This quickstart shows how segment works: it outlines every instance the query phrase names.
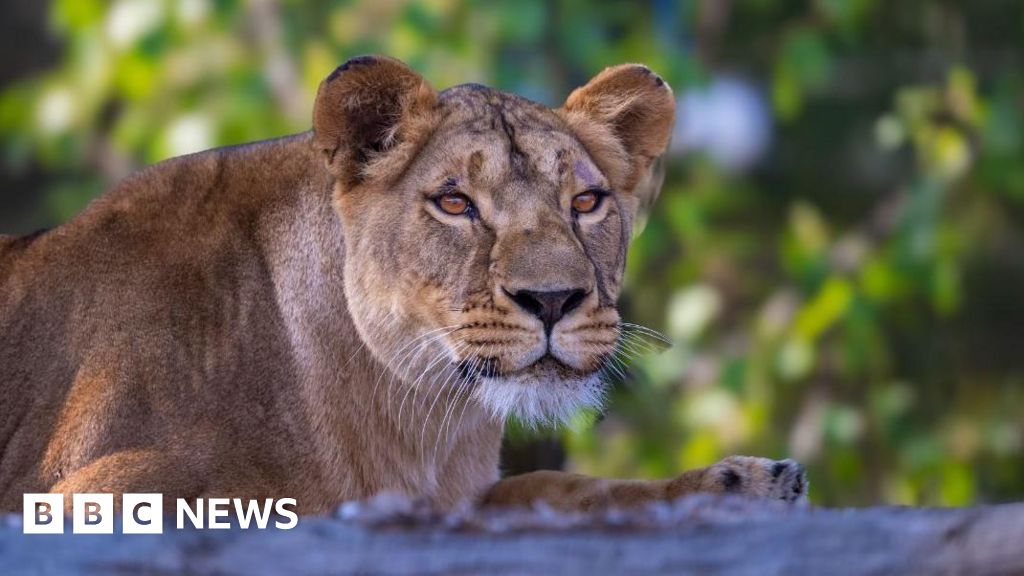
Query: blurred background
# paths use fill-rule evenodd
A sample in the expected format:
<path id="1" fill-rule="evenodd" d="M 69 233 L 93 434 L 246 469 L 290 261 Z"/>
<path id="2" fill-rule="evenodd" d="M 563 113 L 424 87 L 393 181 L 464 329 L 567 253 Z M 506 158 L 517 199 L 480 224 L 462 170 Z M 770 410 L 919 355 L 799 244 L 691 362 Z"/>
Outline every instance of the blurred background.
<path id="1" fill-rule="evenodd" d="M 636 60 L 650 65 L 675 87 L 680 109 L 663 196 L 631 251 L 624 316 L 670 335 L 675 347 L 634 360 L 612 395 L 608 413 L 541 436 L 513 429 L 506 456 L 510 469 L 555 465 L 604 476 L 661 477 L 735 453 L 797 458 L 809 466 L 812 501 L 833 506 L 878 503 L 956 505 L 1024 499 L 1024 3 L 1013 0 L 720 0 L 599 2 L 522 0 L 338 1 L 244 0 L 3 0 L 0 36 L 0 233 L 25 233 L 69 219 L 114 181 L 143 165 L 194 151 L 308 130 L 316 84 L 338 64 L 359 53 L 381 52 L 406 60 L 438 88 L 471 81 L 492 84 L 553 106 L 606 65 Z"/>

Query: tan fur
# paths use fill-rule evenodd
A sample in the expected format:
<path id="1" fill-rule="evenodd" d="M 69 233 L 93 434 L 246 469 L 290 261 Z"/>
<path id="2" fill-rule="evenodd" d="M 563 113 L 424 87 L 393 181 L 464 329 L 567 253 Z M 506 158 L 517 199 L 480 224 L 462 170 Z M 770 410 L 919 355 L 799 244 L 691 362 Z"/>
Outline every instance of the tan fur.
<path id="1" fill-rule="evenodd" d="M 685 472 L 673 479 L 651 481 L 592 478 L 588 476 L 550 471 L 539 471 L 510 478 L 496 484 L 481 500 L 486 505 L 529 505 L 537 501 L 543 501 L 556 509 L 584 511 L 614 506 L 621 507 L 635 506 L 654 501 L 673 500 L 684 495 L 700 492 L 716 494 L 744 494 L 792 502 L 805 500 L 807 485 L 802 466 L 790 460 L 774 461 L 763 458 L 740 456 L 731 456 L 710 467 Z"/>
<path id="2" fill-rule="evenodd" d="M 391 490 L 429 499 L 442 508 L 480 498 L 492 503 L 519 503 L 547 497 L 563 507 L 628 504 L 699 490 L 723 490 L 787 498 L 800 472 L 764 476 L 774 463 L 761 459 L 721 464 L 742 478 L 723 483 L 720 467 L 688 473 L 671 482 L 624 483 L 549 473 L 496 482 L 503 419 L 514 412 L 530 420 L 558 420 L 602 398 L 602 369 L 620 337 L 616 302 L 631 231 L 660 186 L 651 164 L 666 148 L 675 106 L 670 89 L 645 67 L 630 65 L 607 69 L 555 110 L 479 86 L 460 86 L 438 94 L 405 64 L 385 57 L 361 57 L 344 64 L 320 86 L 311 133 L 169 160 L 127 178 L 66 225 L 33 237 L 0 240 L 0 510 L 19 510 L 24 492 L 162 492 L 168 497 L 294 497 L 303 513 L 325 513 L 342 501 Z M 577 290 L 573 308 L 548 329 L 521 301 L 525 290 Z M 479 217 L 448 216 L 430 200 L 440 190 L 456 190 L 472 198 Z M 575 216 L 568 208 L 573 196 L 594 187 L 610 193 L 597 212 Z"/>

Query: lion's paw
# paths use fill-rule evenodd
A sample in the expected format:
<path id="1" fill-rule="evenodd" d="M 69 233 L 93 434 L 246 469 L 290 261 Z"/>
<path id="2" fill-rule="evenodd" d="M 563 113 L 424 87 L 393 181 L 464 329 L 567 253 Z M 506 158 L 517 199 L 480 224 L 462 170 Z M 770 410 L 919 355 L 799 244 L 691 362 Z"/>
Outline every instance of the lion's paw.
<path id="1" fill-rule="evenodd" d="M 702 483 L 705 490 L 713 492 L 738 494 L 775 499 L 791 502 L 807 502 L 808 483 L 804 467 L 795 461 L 789 459 L 778 461 L 765 458 L 744 456 L 729 456 L 707 469 Z"/>

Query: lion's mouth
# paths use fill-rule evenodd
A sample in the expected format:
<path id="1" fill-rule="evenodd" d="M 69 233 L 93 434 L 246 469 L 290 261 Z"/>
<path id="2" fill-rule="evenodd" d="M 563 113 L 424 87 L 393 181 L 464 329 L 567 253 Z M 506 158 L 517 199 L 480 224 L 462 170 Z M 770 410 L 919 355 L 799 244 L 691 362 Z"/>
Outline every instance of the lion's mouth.
<path id="1" fill-rule="evenodd" d="M 529 374 L 556 374 L 567 377 L 585 377 L 590 376 L 596 371 L 581 371 L 561 361 L 549 351 L 540 358 L 534 362 L 520 369 L 509 372 L 502 372 L 496 359 L 492 358 L 463 360 L 458 363 L 458 369 L 463 378 L 467 380 L 473 380 L 483 378 L 506 378 Z"/>

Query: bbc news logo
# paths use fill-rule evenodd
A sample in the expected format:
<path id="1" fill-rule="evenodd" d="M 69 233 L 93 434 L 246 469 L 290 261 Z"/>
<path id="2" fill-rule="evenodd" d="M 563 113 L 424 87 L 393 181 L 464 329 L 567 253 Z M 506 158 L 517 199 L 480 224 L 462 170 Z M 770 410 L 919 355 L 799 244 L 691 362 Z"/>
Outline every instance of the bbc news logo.
<path id="1" fill-rule="evenodd" d="M 291 498 L 255 500 L 245 500 L 237 498 L 198 498 L 192 505 L 184 499 L 176 499 L 175 527 L 180 530 L 189 527 L 200 529 L 227 529 L 232 527 L 231 518 L 233 512 L 238 527 L 242 529 L 266 529 L 272 525 L 275 529 L 288 530 L 297 526 L 296 500 Z M 125 534 L 162 534 L 165 525 L 162 494 L 155 493 L 137 494 L 122 494 L 121 507 L 121 532 Z M 89 493 L 72 495 L 72 531 L 76 534 L 113 534 L 115 511 L 113 493 Z M 23 496 L 23 533 L 28 534 L 63 534 L 65 527 L 64 495 L 60 494 L 32 494 Z"/>

